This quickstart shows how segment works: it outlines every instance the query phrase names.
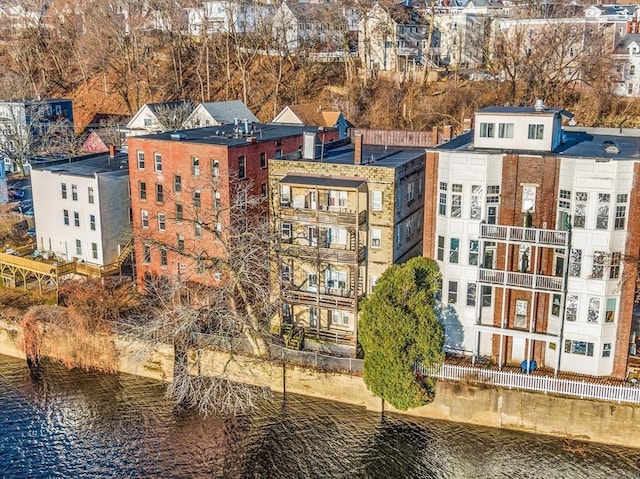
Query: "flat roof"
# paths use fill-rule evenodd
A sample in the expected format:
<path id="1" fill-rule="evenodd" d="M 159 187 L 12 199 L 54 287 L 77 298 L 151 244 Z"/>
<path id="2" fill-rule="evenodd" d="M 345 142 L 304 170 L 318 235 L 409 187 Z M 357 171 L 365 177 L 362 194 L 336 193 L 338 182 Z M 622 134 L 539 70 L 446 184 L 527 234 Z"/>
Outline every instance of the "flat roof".
<path id="1" fill-rule="evenodd" d="M 108 172 L 123 171 L 128 172 L 128 156 L 126 152 L 118 152 L 113 158 L 107 153 L 103 153 L 96 155 L 88 155 L 55 160 L 43 161 L 31 164 L 31 169 L 42 171 L 48 171 L 52 173 L 64 174 L 73 176 L 92 177 L 96 174 Z"/>
<path id="2" fill-rule="evenodd" d="M 314 176 L 289 174 L 279 181 L 282 183 L 293 185 L 309 185 L 311 184 L 323 187 L 331 187 L 347 189 L 357 189 L 366 182 L 365 180 L 351 179 L 347 179 L 335 177 Z"/>
<path id="3" fill-rule="evenodd" d="M 521 115 L 529 115 L 533 114 L 541 116 L 552 116 L 558 114 L 568 118 L 572 118 L 575 115 L 561 108 L 547 107 L 540 109 L 536 109 L 536 107 L 492 106 L 476 111 L 476 114 L 498 114 Z"/>
<path id="4" fill-rule="evenodd" d="M 393 147 L 388 147 L 364 144 L 362 148 L 362 162 L 360 166 L 367 167 L 379 167 L 396 168 L 406 163 L 425 156 L 425 148 Z M 323 150 L 321 145 L 316 145 L 315 155 L 313 159 L 296 158 L 291 155 L 282 158 L 274 159 L 273 161 L 283 160 L 348 165 L 354 165 L 355 153 L 355 149 L 353 144 L 348 144 L 335 148 Z"/>
<path id="5" fill-rule="evenodd" d="M 315 126 L 287 125 L 279 124 L 248 122 L 249 134 L 245 134 L 245 124 L 241 121 L 238 127 L 240 131 L 236 133 L 236 127 L 233 123 L 221 125 L 182 130 L 130 137 L 127 141 L 132 141 L 138 138 L 188 143 L 219 145 L 230 147 L 245 145 L 254 138 L 257 143 L 276 140 L 294 136 L 302 136 L 304 132 L 318 132 L 319 128 Z"/>

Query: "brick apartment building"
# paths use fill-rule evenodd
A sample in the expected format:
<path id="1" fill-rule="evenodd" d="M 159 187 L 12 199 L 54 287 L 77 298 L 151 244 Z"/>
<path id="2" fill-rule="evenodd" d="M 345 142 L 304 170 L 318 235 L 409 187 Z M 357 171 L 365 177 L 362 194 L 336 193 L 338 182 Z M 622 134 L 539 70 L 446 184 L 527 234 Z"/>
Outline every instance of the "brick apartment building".
<path id="1" fill-rule="evenodd" d="M 198 259 L 204 255 L 211 257 L 220 255 L 211 239 L 210 222 L 218 231 L 230 223 L 229 207 L 236 182 L 249 182 L 249 195 L 267 195 L 267 160 L 297 151 L 301 148 L 304 132 L 318 133 L 318 128 L 237 122 L 238 123 L 129 138 L 128 143 L 133 232 L 135 241 L 136 277 L 139 286 L 147 278 L 160 276 L 185 278 L 191 281 L 213 285 L 218 278 L 214 272 L 203 270 Z M 337 137 L 337 130 L 327 130 L 318 135 L 322 141 L 331 141 Z"/>
<path id="2" fill-rule="evenodd" d="M 639 353 L 634 342 L 640 333 L 640 323 L 633 313 L 637 264 L 624 258 L 638 258 L 640 250 L 640 222 L 632 215 L 640 209 L 640 130 L 629 130 L 562 126 L 574 116 L 558 108 L 547 108 L 539 101 L 535 107 L 490 107 L 475 113 L 474 129 L 428 151 L 426 166 L 426 196 L 424 230 L 424 255 L 438 260 L 443 277 L 444 320 L 447 333 L 447 348 L 461 353 L 489 356 L 501 364 L 528 360 L 558 370 L 597 375 L 625 376 L 629 357 Z"/>

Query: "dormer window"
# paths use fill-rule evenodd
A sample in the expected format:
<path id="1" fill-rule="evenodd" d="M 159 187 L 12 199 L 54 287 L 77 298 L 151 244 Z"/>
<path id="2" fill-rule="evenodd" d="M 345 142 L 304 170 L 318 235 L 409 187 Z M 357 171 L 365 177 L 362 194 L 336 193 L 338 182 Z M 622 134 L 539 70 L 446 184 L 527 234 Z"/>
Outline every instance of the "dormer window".
<path id="1" fill-rule="evenodd" d="M 485 138 L 491 138 L 495 137 L 495 124 L 493 123 L 480 123 L 480 137 Z"/>

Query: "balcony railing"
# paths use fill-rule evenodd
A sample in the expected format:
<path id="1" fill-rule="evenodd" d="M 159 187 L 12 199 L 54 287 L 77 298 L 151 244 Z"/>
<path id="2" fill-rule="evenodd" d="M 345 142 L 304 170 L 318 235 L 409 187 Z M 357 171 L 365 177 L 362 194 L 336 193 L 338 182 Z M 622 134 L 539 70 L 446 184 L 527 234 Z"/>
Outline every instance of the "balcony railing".
<path id="1" fill-rule="evenodd" d="M 332 248 L 328 245 L 313 246 L 315 245 L 292 245 L 285 243 L 280 243 L 280 255 L 309 260 L 318 260 L 336 263 L 354 264 L 365 260 L 366 254 L 366 248 L 362 246 L 356 250 Z"/>
<path id="2" fill-rule="evenodd" d="M 563 279 L 560 277 L 541 275 L 537 275 L 526 273 L 503 271 L 484 268 L 479 268 L 479 272 L 478 281 L 481 283 L 513 288 L 554 292 L 561 292 L 563 289 Z"/>
<path id="3" fill-rule="evenodd" d="M 289 203 L 280 203 L 280 215 L 281 219 L 291 221 L 308 222 L 348 226 L 355 225 L 357 220 L 358 224 L 363 224 L 366 220 L 366 210 L 359 213 L 341 207 L 319 206 L 315 209 L 310 209 L 306 208 L 302 209 L 295 208 Z"/>
<path id="4" fill-rule="evenodd" d="M 567 231 L 509 226 L 482 224 L 480 230 L 480 237 L 483 239 L 498 241 L 508 241 L 537 244 L 547 246 L 562 247 L 567 245 L 568 239 L 568 233 Z"/>
<path id="5" fill-rule="evenodd" d="M 305 305 L 310 306 L 317 306 L 321 308 L 345 310 L 355 309 L 357 299 L 352 291 L 344 289 L 319 287 L 318 292 L 295 290 L 286 290 L 282 292 L 283 300 L 288 303 Z"/>

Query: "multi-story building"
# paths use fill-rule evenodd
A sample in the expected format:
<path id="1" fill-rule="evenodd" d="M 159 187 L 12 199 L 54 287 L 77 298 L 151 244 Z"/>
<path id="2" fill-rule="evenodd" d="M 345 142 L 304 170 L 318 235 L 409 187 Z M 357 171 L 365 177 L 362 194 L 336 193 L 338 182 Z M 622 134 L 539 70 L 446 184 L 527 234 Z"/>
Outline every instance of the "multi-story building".
<path id="1" fill-rule="evenodd" d="M 280 281 L 272 281 L 283 302 L 282 310 L 274 319 L 274 326 L 279 328 L 287 339 L 294 338 L 297 347 L 301 347 L 300 338 L 304 338 L 304 347 L 352 355 L 356 352 L 360 301 L 374 286 L 378 278 L 389 265 L 403 262 L 422 253 L 423 188 L 425 155 L 424 149 L 362 145 L 362 135 L 355 135 L 355 145 L 349 144 L 319 152 L 307 140 L 301 159 L 275 159 L 269 161 L 269 185 L 273 203 L 273 220 L 279 237 L 272 250 L 280 265 Z"/>
<path id="2" fill-rule="evenodd" d="M 69 261 L 75 260 L 82 263 L 104 266 L 117 262 L 131 238 L 129 191 L 129 173 L 126 153 L 111 153 L 64 159 L 32 166 L 31 176 L 37 247 L 42 252 Z"/>
<path id="3" fill-rule="evenodd" d="M 247 195 L 267 195 L 267 160 L 298 151 L 302 145 L 304 132 L 317 133 L 319 128 L 262 124 L 251 124 L 246 122 L 129 138 L 128 144 L 137 281 L 140 285 L 146 278 L 159 276 L 187 278 L 191 281 L 208 284 L 216 280 L 214 274 L 206 274 L 198 260 L 201 256 L 218 257 L 222 253 L 210 236 L 215 231 L 222 230 L 230 224 L 230 204 L 237 201 L 236 192 L 241 191 Z M 322 136 L 326 142 L 337 138 L 337 130 L 325 130 Z"/>
<path id="4" fill-rule="evenodd" d="M 637 264 L 624 258 L 638 258 L 640 243 L 640 225 L 627 217 L 640 206 L 640 130 L 563 127 L 574 116 L 559 108 L 545 108 L 540 100 L 535 107 L 490 107 L 475 113 L 475 129 L 427 152 L 424 255 L 438 260 L 443 277 L 443 319 L 447 332 L 447 347 L 460 352 L 491 356 L 501 365 L 513 361 L 535 360 L 538 365 L 571 372 L 624 377 L 632 336 L 632 320 Z"/>

